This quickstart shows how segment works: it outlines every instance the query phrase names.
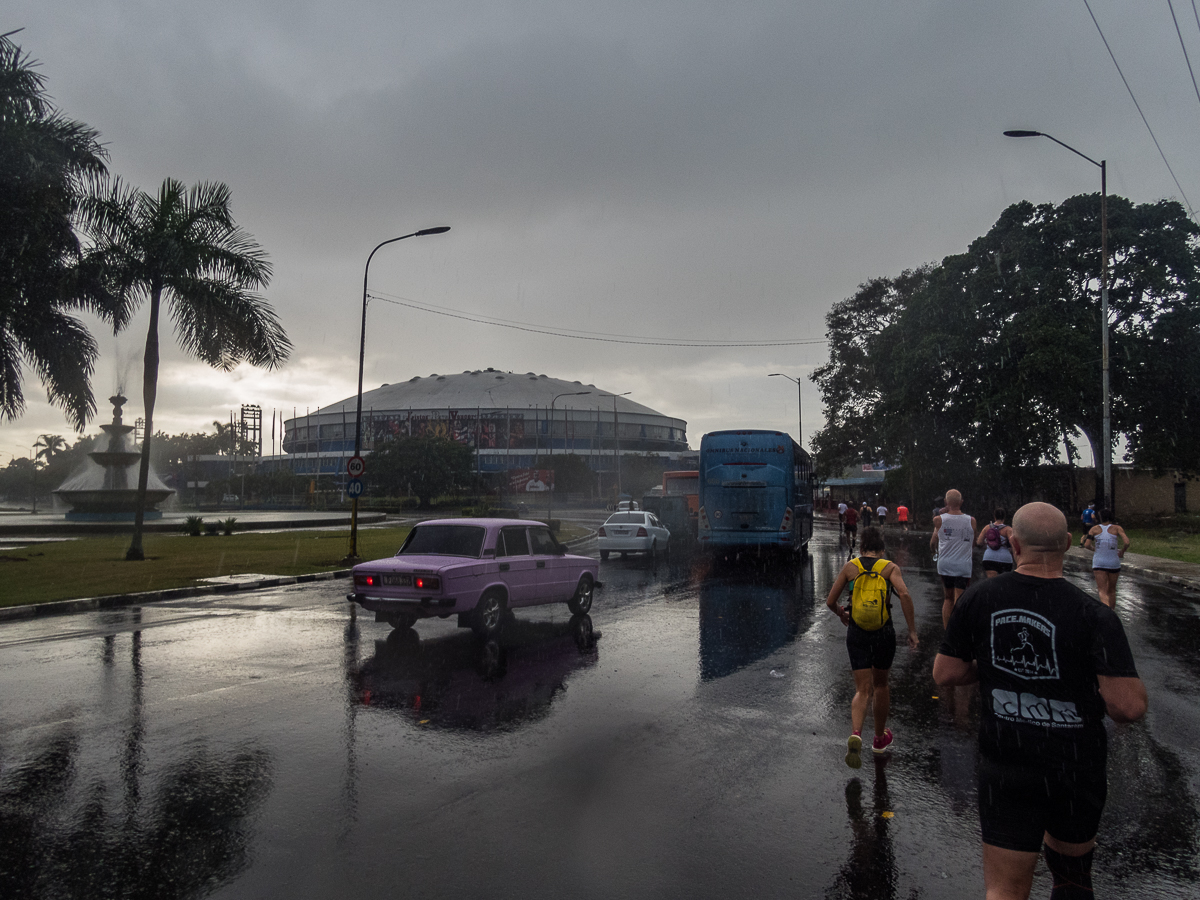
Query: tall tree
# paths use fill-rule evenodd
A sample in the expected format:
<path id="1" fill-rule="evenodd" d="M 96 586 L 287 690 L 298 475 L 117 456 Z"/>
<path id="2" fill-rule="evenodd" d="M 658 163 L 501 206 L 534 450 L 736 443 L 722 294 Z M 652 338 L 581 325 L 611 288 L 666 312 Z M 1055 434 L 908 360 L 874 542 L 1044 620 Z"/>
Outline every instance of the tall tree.
<path id="1" fill-rule="evenodd" d="M 814 375 L 826 403 L 828 424 L 814 443 L 828 467 L 878 457 L 931 472 L 981 471 L 1000 483 L 1022 468 L 1055 457 L 1066 435 L 1083 434 L 1099 459 L 1101 438 L 1099 196 L 1070 197 L 1060 205 L 1019 203 L 1006 209 L 991 230 L 961 253 L 921 272 L 923 277 L 870 282 L 828 314 L 831 360 Z M 1109 197 L 1110 334 L 1114 431 L 1130 435 L 1134 462 L 1200 469 L 1200 459 L 1187 460 L 1187 440 L 1173 440 L 1162 424 L 1181 408 L 1200 408 L 1200 389 L 1192 385 L 1200 333 L 1200 229 L 1174 200 L 1136 205 L 1121 197 Z"/>
<path id="2" fill-rule="evenodd" d="M 377 492 L 386 496 L 400 496 L 410 489 L 418 498 L 422 509 L 430 508 L 435 497 L 467 487 L 473 479 L 473 453 L 470 447 L 445 437 L 406 437 L 402 436 L 377 444 L 370 457 L 368 477 Z"/>
<path id="3" fill-rule="evenodd" d="M 18 417 L 24 410 L 23 365 L 27 365 L 40 377 L 51 403 L 62 407 L 72 425 L 81 431 L 96 410 L 90 383 L 98 348 L 85 326 L 68 312 L 85 308 L 106 316 L 110 309 L 92 268 L 82 264 L 80 243 L 72 221 L 87 178 L 105 172 L 105 154 L 95 130 L 61 115 L 48 100 L 43 76 L 35 70 L 36 65 L 7 34 L 0 37 L 0 422 Z"/>
<path id="4" fill-rule="evenodd" d="M 284 363 L 292 347 L 272 308 L 255 291 L 267 287 L 272 267 L 253 237 L 234 223 L 230 207 L 230 190 L 222 183 L 200 183 L 189 189 L 174 179 L 165 180 L 156 196 L 130 187 L 115 179 L 98 187 L 81 205 L 81 220 L 95 243 L 88 260 L 101 268 L 116 300 L 113 315 L 116 329 L 124 328 L 144 300 L 149 302 L 149 322 L 144 357 L 143 390 L 145 427 L 139 475 L 137 507 L 133 537 L 126 559 L 143 560 L 142 534 L 159 364 L 159 323 L 161 302 L 166 299 L 178 342 L 189 353 L 226 372 L 244 361 L 271 369 Z"/>

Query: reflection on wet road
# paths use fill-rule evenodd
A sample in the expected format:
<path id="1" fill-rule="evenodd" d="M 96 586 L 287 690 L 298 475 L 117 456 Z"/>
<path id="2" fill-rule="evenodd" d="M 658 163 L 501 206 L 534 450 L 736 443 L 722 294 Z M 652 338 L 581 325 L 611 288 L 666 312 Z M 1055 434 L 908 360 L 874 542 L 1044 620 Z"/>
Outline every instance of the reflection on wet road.
<path id="1" fill-rule="evenodd" d="M 0 897 L 316 897 L 377 896 L 950 898 L 982 894 L 974 781 L 977 691 L 937 692 L 928 673 L 940 639 L 940 593 L 922 540 L 890 547 L 915 597 L 921 646 L 897 652 L 892 681 L 894 757 L 852 769 L 843 762 L 852 688 L 841 624 L 824 609 L 823 598 L 845 555 L 833 532 L 819 529 L 811 557 L 798 564 L 710 565 L 678 555 L 654 568 L 640 560 L 605 562 L 591 617 L 549 607 L 520 611 L 497 641 L 484 643 L 450 621 L 431 620 L 403 634 L 354 615 L 337 581 L 287 587 L 226 600 L 207 598 L 4 626 L 0 634 Z M 1097 892 L 1110 896 L 1194 897 L 1200 846 L 1198 598 L 1121 579 L 1118 606 L 1152 697 L 1147 722 L 1111 730 L 1110 795 L 1097 862 Z M 1049 893 L 1041 872 L 1034 895 Z"/>

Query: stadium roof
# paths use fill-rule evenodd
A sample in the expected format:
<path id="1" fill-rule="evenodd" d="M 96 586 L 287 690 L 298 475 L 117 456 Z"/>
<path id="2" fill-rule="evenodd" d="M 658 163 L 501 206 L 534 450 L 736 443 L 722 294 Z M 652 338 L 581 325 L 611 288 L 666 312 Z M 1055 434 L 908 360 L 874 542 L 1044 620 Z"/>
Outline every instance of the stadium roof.
<path id="1" fill-rule="evenodd" d="M 611 413 L 613 406 L 612 392 L 577 381 L 567 381 L 533 373 L 511 373 L 489 368 L 455 374 L 416 376 L 404 382 L 383 385 L 363 393 L 363 410 L 435 409 L 454 408 L 521 409 L 548 408 L 557 395 L 590 390 L 590 395 L 560 397 L 555 409 L 597 409 Z M 642 415 L 669 418 L 662 413 L 624 397 L 617 396 L 616 407 L 619 415 Z M 354 410 L 357 396 L 350 396 L 344 400 L 328 404 L 316 412 L 326 414 L 343 409 Z"/>

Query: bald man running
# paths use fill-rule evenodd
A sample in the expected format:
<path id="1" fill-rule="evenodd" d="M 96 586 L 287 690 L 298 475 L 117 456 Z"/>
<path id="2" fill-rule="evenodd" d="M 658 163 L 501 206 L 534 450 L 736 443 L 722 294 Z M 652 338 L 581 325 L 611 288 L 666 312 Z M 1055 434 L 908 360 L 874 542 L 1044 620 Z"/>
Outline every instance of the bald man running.
<path id="1" fill-rule="evenodd" d="M 937 552 L 937 569 L 943 583 L 944 600 L 942 617 L 944 626 L 948 624 L 952 610 L 970 582 L 973 563 L 973 546 L 976 530 L 975 518 L 962 513 L 962 495 L 958 490 L 952 489 L 945 494 L 946 510 L 934 518 L 934 532 L 931 538 L 930 547 Z"/>
<path id="2" fill-rule="evenodd" d="M 933 669 L 934 681 L 943 686 L 979 683 L 981 699 L 978 799 L 982 834 L 985 887 L 988 900 L 1028 899 L 1039 852 L 1043 852 L 1053 879 L 1052 899 L 1092 898 L 1091 865 L 1100 816 L 1106 799 L 1107 739 L 1103 716 L 1125 723 L 1141 718 L 1148 701 L 1117 614 L 1062 578 L 1063 557 L 1071 542 L 1064 514 L 1046 503 L 1031 503 L 1016 511 L 1010 540 L 1017 569 L 973 585 L 956 604 Z"/>

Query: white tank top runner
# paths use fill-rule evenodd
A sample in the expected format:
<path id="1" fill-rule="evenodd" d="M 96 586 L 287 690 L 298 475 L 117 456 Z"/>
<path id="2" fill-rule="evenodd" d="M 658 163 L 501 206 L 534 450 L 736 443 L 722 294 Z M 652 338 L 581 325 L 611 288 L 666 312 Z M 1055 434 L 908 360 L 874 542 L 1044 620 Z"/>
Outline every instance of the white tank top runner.
<path id="1" fill-rule="evenodd" d="M 1122 562 L 1118 554 L 1118 536 L 1110 531 L 1112 525 L 1100 525 L 1101 531 L 1093 537 L 1095 549 L 1093 561 L 1093 568 L 1108 569 L 1120 569 Z"/>
<path id="2" fill-rule="evenodd" d="M 964 514 L 953 514 L 943 513 L 941 517 L 939 536 L 938 559 L 937 570 L 940 575 L 963 577 L 971 577 L 972 571 L 974 534 L 972 533 L 971 516 Z"/>

